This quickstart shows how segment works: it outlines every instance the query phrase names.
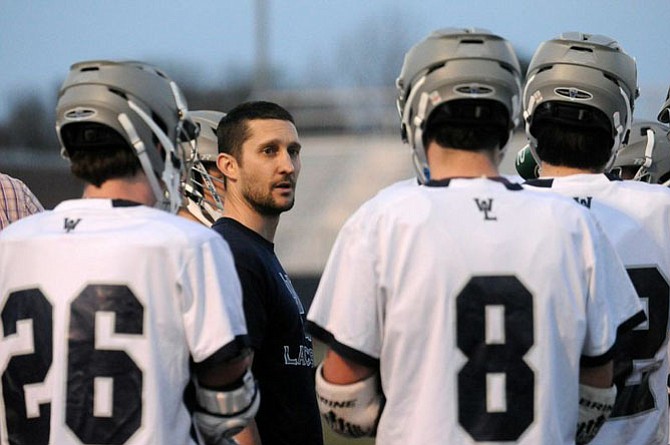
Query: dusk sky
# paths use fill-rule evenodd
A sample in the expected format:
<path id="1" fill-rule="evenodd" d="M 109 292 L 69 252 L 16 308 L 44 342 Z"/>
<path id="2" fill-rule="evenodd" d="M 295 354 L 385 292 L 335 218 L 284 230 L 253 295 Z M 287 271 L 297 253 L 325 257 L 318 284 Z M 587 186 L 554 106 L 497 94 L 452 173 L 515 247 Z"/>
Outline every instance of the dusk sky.
<path id="1" fill-rule="evenodd" d="M 538 44 L 565 31 L 579 31 L 613 37 L 637 60 L 641 96 L 636 108 L 637 118 L 654 118 L 670 83 L 670 0 L 555 0 L 489 0 L 424 0 L 416 1 L 384 0 L 199 0 L 189 1 L 165 0 L 101 0 L 35 1 L 0 0 L 0 120 L 5 118 L 9 106 L 26 92 L 53 95 L 73 62 L 89 59 L 138 59 L 158 64 L 171 74 L 170 68 L 209 85 L 253 70 L 255 59 L 255 12 L 258 4 L 264 3 L 267 15 L 268 61 L 292 87 L 307 85 L 316 77 L 329 75 L 333 85 L 347 84 L 337 73 L 343 62 L 342 46 L 357 49 L 348 64 L 365 54 L 366 39 L 355 40 L 369 27 L 406 49 L 435 29 L 454 26 L 486 28 L 509 39 L 522 56 L 530 57 Z"/>

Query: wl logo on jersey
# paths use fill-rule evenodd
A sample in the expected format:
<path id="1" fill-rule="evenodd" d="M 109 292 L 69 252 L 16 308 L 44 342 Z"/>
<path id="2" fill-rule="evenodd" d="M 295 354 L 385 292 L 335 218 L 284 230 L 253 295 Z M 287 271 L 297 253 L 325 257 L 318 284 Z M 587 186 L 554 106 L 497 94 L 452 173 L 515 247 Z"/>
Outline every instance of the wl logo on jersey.
<path id="1" fill-rule="evenodd" d="M 492 211 L 492 198 L 486 199 L 488 200 L 483 199 L 481 200 L 476 198 L 474 199 L 479 210 L 484 213 L 484 220 L 488 220 L 493 221 L 497 220 L 497 217 L 488 214 Z"/>
<path id="2" fill-rule="evenodd" d="M 66 217 L 64 220 L 64 230 L 68 233 L 75 229 L 78 224 L 81 220 L 81 218 L 75 219 L 77 220 L 71 219 Z"/>
<path id="3" fill-rule="evenodd" d="M 578 203 L 588 208 L 591 208 L 592 197 L 573 197 L 574 200 Z"/>

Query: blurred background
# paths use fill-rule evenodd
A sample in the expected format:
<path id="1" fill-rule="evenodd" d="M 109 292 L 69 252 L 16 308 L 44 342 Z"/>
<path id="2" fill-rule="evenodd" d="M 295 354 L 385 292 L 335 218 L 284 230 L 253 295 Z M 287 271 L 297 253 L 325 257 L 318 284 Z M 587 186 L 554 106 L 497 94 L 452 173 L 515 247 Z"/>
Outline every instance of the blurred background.
<path id="1" fill-rule="evenodd" d="M 80 196 L 82 186 L 69 177 L 66 161 L 61 159 L 54 129 L 54 113 L 57 91 L 73 62 L 92 59 L 136 59 L 159 65 L 183 88 L 191 109 L 214 109 L 224 111 L 247 99 L 275 100 L 294 114 L 304 148 L 302 152 L 303 168 L 298 184 L 296 207 L 282 217 L 276 240 L 277 252 L 305 302 L 309 305 L 335 236 L 346 218 L 362 203 L 387 184 L 412 176 L 409 149 L 400 142 L 394 85 L 405 51 L 432 31 L 444 27 L 483 27 L 503 36 L 512 42 L 525 67 L 539 43 L 568 30 L 612 36 L 637 60 L 640 97 L 635 106 L 635 118 L 655 120 L 670 82 L 670 39 L 667 34 L 670 12 L 669 0 L 505 0 L 423 0 L 414 2 L 395 0 L 196 0 L 188 1 L 166 0 L 69 0 L 65 2 L 0 0 L 0 169 L 25 181 L 48 209 L 63 199 Z M 509 144 L 502 173 L 513 173 L 513 156 L 526 142 L 521 128 Z M 328 444 L 350 443 L 327 436 Z"/>

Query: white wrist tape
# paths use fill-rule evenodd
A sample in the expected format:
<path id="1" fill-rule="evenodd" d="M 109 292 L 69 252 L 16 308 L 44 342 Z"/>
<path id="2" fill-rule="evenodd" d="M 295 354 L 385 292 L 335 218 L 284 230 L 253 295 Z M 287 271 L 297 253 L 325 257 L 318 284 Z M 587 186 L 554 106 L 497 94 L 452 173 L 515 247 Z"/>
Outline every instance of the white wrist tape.
<path id="1" fill-rule="evenodd" d="M 609 388 L 598 388 L 581 384 L 579 386 L 579 415 L 577 427 L 576 441 L 577 445 L 581 445 L 589 443 L 595 436 L 610 415 L 616 398 L 617 391 L 614 385 Z"/>
<path id="2" fill-rule="evenodd" d="M 350 384 L 341 385 L 328 382 L 322 376 L 322 364 L 316 369 L 316 389 L 319 409 L 325 422 L 337 433 L 349 437 L 375 436 L 377 423 L 380 414 L 383 400 L 379 387 L 379 377 L 377 373 L 364 380 Z"/>

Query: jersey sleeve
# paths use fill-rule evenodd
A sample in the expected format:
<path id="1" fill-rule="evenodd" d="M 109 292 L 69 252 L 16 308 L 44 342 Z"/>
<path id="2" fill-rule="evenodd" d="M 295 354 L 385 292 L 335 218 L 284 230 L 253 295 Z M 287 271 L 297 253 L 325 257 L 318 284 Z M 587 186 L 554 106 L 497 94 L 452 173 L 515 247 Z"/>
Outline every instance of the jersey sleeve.
<path id="1" fill-rule="evenodd" d="M 614 248 L 597 222 L 593 220 L 592 237 L 592 256 L 586 313 L 588 322 L 587 327 L 587 335 L 582 354 L 582 366 L 597 366 L 603 364 L 612 359 L 612 349 L 618 334 L 632 329 L 646 318 L 640 301 L 627 272 Z"/>
<path id="2" fill-rule="evenodd" d="M 328 345 L 339 354 L 360 364 L 372 367 L 378 366 L 381 349 L 383 321 L 380 306 L 382 299 L 378 298 L 379 288 L 379 279 L 376 271 L 375 250 L 375 227 L 368 214 L 359 210 L 342 228 L 334 244 L 316 293 L 308 313 L 308 326 L 312 335 Z"/>
<path id="3" fill-rule="evenodd" d="M 214 234 L 194 250 L 192 255 L 186 262 L 182 275 L 182 284 L 184 296 L 183 318 L 187 339 L 193 359 L 196 363 L 206 361 L 225 361 L 238 355 L 244 347 L 248 346 L 247 332 L 242 303 L 242 294 L 240 282 L 236 272 L 232 255 L 227 243 L 220 237 Z"/>

